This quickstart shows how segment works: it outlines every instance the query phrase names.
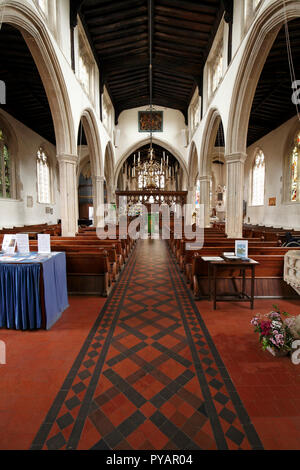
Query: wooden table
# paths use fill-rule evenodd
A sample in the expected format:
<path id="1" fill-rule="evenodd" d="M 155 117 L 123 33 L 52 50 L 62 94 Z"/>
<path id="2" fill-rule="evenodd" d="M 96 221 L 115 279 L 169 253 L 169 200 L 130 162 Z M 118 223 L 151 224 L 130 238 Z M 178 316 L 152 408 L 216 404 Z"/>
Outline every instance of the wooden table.
<path id="1" fill-rule="evenodd" d="M 208 265 L 209 294 L 209 295 L 213 302 L 213 307 L 216 311 L 216 305 L 217 301 L 231 301 L 236 299 L 229 298 L 231 299 L 225 297 L 225 296 L 236 297 L 238 301 L 246 302 L 250 302 L 252 310 L 254 307 L 254 301 L 255 279 L 255 268 L 259 263 L 251 259 L 249 261 L 237 260 L 224 260 L 220 261 L 213 261 L 211 260 L 207 261 Z M 239 269 L 242 277 L 242 290 L 236 294 L 225 294 L 221 296 L 217 296 L 217 276 L 218 270 L 225 269 L 231 268 L 235 268 Z M 245 291 L 246 271 L 247 269 L 251 270 L 251 293 L 249 296 Z M 213 291 L 211 288 L 213 285 Z"/>

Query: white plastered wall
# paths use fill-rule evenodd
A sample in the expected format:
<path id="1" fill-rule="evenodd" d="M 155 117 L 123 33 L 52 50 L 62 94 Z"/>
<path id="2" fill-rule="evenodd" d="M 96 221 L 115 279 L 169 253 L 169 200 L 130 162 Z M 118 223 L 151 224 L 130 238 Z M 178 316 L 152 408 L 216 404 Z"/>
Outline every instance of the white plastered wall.
<path id="1" fill-rule="evenodd" d="M 7 123 L 13 129 L 15 137 L 17 141 L 13 147 L 17 149 L 17 155 L 11 155 L 11 157 L 16 159 L 16 177 L 18 200 L 12 200 L 0 198 L 0 228 L 44 223 L 55 224 L 60 217 L 59 196 L 55 146 L 47 141 L 43 138 L 2 110 L 0 110 L 0 125 Z M 50 161 L 51 174 L 52 204 L 38 204 L 37 187 L 36 153 L 41 145 L 44 149 Z M 31 196 L 33 200 L 33 207 L 27 207 L 27 196 Z M 46 207 L 53 208 L 53 214 L 46 214 Z"/>
<path id="2" fill-rule="evenodd" d="M 187 147 L 184 146 L 181 130 L 187 130 L 183 114 L 179 111 L 172 109 L 163 107 L 155 106 L 155 110 L 159 111 L 163 111 L 163 132 L 153 132 L 153 138 L 163 147 L 172 148 L 176 151 L 175 156 L 176 154 L 180 156 L 186 166 L 188 162 L 188 154 Z M 119 146 L 115 150 L 116 165 L 118 166 L 119 162 L 125 155 L 129 156 L 128 153 L 132 148 L 136 148 L 145 141 L 145 139 L 150 138 L 150 132 L 139 132 L 138 112 L 141 111 L 147 110 L 146 106 L 143 107 L 130 109 L 122 112 L 119 117 L 118 124 L 115 129 L 120 130 L 120 135 Z"/>
<path id="3" fill-rule="evenodd" d="M 257 224 L 278 227 L 300 229 L 300 203 L 287 203 L 284 199 L 284 182 L 285 176 L 284 166 L 285 160 L 289 154 L 297 128 L 300 129 L 300 124 L 296 116 L 294 117 L 250 146 L 247 150 L 248 157 L 245 164 L 245 188 L 244 197 L 247 202 L 247 214 L 245 220 L 247 223 L 249 218 L 251 224 Z M 258 148 L 263 151 L 265 158 L 266 171 L 265 176 L 265 194 L 263 206 L 251 206 L 251 175 L 254 157 Z M 276 206 L 269 206 L 269 198 L 276 197 Z"/>

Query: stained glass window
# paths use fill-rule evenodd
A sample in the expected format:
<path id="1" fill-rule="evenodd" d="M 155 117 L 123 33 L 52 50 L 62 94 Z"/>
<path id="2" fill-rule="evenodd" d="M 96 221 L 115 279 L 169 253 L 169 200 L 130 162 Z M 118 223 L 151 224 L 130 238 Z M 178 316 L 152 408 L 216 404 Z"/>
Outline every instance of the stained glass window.
<path id="1" fill-rule="evenodd" d="M 50 189 L 50 170 L 49 165 L 48 158 L 43 149 L 41 147 L 37 153 L 37 175 L 38 197 L 38 202 L 41 203 L 48 204 L 51 202 Z"/>
<path id="2" fill-rule="evenodd" d="M 200 182 L 201 181 L 197 180 L 196 187 L 196 192 L 195 197 L 196 195 L 195 202 L 195 206 L 196 208 L 200 208 Z"/>
<path id="3" fill-rule="evenodd" d="M 11 164 L 9 150 L 2 130 L 0 128 L 0 197 L 7 198 L 11 198 Z"/>
<path id="4" fill-rule="evenodd" d="M 253 170 L 252 175 L 252 205 L 255 206 L 264 205 L 265 180 L 265 158 L 263 153 L 260 149 L 256 154 L 254 162 Z"/>
<path id="5" fill-rule="evenodd" d="M 290 164 L 291 172 L 291 187 L 290 198 L 292 202 L 299 200 L 298 189 L 298 168 L 300 164 L 299 158 L 300 150 L 300 132 L 296 135 L 295 144 L 292 152 Z"/>

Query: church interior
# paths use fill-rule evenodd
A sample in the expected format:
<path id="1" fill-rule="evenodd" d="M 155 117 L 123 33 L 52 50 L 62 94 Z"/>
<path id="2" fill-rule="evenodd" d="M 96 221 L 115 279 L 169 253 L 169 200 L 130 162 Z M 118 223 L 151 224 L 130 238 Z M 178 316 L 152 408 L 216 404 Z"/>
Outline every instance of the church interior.
<path id="1" fill-rule="evenodd" d="M 300 0 L 0 0 L 0 246 L 0 450 L 100 450 L 107 451 L 300 450 Z"/>

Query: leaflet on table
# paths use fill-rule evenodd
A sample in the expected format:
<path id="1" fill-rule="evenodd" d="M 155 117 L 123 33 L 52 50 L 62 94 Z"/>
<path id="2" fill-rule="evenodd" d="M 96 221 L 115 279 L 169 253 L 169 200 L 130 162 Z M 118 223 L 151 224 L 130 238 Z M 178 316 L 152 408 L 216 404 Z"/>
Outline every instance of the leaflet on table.
<path id="1" fill-rule="evenodd" d="M 204 261 L 224 261 L 223 258 L 219 257 L 202 257 L 201 259 Z"/>
<path id="2" fill-rule="evenodd" d="M 244 258 L 244 259 L 248 258 L 248 240 L 236 240 L 235 243 L 235 255 L 240 258 Z"/>
<path id="3" fill-rule="evenodd" d="M 47 254 L 51 253 L 50 235 L 48 234 L 38 234 L 38 253 L 41 254 Z"/>
<path id="4" fill-rule="evenodd" d="M 17 248 L 19 253 L 26 254 L 30 252 L 29 245 L 29 238 L 28 234 L 17 234 L 16 236 Z"/>
<path id="5" fill-rule="evenodd" d="M 16 245 L 16 235 L 12 234 L 5 234 L 3 239 L 2 246 L 2 251 L 6 253 L 7 254 L 11 254 L 15 253 Z"/>

